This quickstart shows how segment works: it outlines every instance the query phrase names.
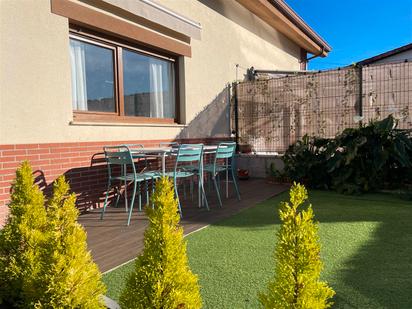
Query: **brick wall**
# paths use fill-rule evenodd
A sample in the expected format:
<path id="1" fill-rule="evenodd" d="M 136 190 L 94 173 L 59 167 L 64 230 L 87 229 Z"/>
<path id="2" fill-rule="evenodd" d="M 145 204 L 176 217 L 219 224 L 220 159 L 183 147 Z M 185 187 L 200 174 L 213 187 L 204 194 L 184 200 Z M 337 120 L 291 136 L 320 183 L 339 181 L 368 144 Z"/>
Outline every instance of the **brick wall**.
<path id="1" fill-rule="evenodd" d="M 28 160 L 32 166 L 36 182 L 45 193 L 46 195 L 50 194 L 54 180 L 61 175 L 65 175 L 70 184 L 72 191 L 76 193 L 78 207 L 82 211 L 100 206 L 104 200 L 105 191 L 107 184 L 107 167 L 104 161 L 103 147 L 106 146 L 124 144 L 142 144 L 146 147 L 153 147 L 158 146 L 160 142 L 167 142 L 171 140 L 130 141 L 123 141 L 87 142 L 71 143 L 54 143 L 32 144 L 0 145 L 0 226 L 3 224 L 7 216 L 8 210 L 7 204 L 10 196 L 10 185 L 15 176 L 15 170 L 23 160 Z M 198 143 L 203 141 L 206 145 L 217 141 L 214 139 L 186 139 L 179 142 L 188 143 Z"/>

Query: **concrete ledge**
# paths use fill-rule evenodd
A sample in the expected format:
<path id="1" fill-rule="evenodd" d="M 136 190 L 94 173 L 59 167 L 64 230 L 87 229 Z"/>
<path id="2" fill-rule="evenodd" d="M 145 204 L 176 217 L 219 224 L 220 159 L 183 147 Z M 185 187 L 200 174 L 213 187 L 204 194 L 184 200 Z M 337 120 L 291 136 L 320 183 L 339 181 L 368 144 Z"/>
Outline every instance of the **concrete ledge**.
<path id="1" fill-rule="evenodd" d="M 252 154 L 246 154 L 240 153 L 242 154 L 237 154 L 237 168 L 241 169 L 245 169 L 249 171 L 249 176 L 255 178 L 265 178 L 271 175 L 270 168 L 273 163 L 274 167 L 279 170 L 282 171 L 284 167 L 284 164 L 282 160 L 282 156 L 278 154 L 263 153 L 259 154 L 259 153 L 255 154 L 251 153 Z"/>

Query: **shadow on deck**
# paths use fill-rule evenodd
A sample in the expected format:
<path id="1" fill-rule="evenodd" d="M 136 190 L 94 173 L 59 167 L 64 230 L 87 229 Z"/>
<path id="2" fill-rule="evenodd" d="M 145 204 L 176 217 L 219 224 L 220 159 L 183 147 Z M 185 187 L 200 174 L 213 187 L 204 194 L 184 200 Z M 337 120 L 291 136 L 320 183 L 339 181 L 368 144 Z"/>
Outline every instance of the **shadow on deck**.
<path id="1" fill-rule="evenodd" d="M 144 212 L 134 212 L 130 226 L 126 227 L 127 215 L 127 214 L 122 206 L 118 208 L 108 207 L 103 221 L 99 220 L 100 211 L 96 210 L 79 216 L 79 221 L 85 228 L 87 232 L 88 247 L 92 254 L 95 261 L 99 266 L 102 272 L 107 271 L 136 257 L 143 247 L 143 234 L 148 222 Z M 229 199 L 223 198 L 223 207 L 219 209 L 214 191 L 207 192 L 210 209 L 210 212 L 197 206 L 197 197 L 195 196 L 193 200 L 187 199 L 181 201 L 184 218 L 181 222 L 184 228 L 185 235 L 241 211 L 284 191 L 287 187 L 269 183 L 261 179 L 253 179 L 245 181 L 240 181 L 241 202 L 237 200 L 233 191 L 229 189 Z M 232 189 L 231 184 L 228 188 Z"/>

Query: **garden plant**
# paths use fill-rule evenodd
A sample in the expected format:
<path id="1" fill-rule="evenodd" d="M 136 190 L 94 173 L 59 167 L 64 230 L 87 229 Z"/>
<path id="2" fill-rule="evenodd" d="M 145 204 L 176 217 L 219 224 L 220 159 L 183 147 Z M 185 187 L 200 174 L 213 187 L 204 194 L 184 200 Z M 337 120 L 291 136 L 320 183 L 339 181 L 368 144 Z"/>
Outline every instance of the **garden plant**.
<path id="1" fill-rule="evenodd" d="M 54 185 L 53 195 L 46 205 L 44 196 L 34 181 L 32 170 L 28 162 L 23 162 L 21 166 L 16 172 L 16 178 L 12 185 L 10 208 L 10 214 L 6 224 L 0 232 L 0 307 L 17 308 L 104 308 L 101 297 L 105 292 L 105 287 L 101 280 L 101 275 L 87 248 L 85 231 L 77 221 L 78 211 L 75 206 L 75 196 L 69 193 L 69 187 L 63 176 L 57 179 Z"/>
<path id="2" fill-rule="evenodd" d="M 275 308 L 284 309 L 318 309 L 327 308 L 332 305 L 331 299 L 335 293 L 325 282 L 320 281 L 320 275 L 322 267 L 322 263 L 320 259 L 320 248 L 318 232 L 318 225 L 313 222 L 314 216 L 311 204 L 305 211 L 297 209 L 302 206 L 309 196 L 304 186 L 295 183 L 290 190 L 290 202 L 282 202 L 280 206 L 279 214 L 282 224 L 280 229 L 277 234 L 278 241 L 275 254 L 276 265 L 274 278 L 268 285 L 267 291 L 259 294 L 259 299 L 264 308 L 271 309 Z"/>
<path id="3" fill-rule="evenodd" d="M 356 128 L 348 128 L 332 139 L 323 139 L 306 136 L 301 140 L 290 146 L 283 159 L 285 166 L 285 173 L 289 179 L 307 184 L 310 188 L 318 188 L 333 189 L 339 192 L 351 194 L 386 189 L 400 188 L 412 184 L 412 130 L 403 130 L 397 129 L 397 121 L 393 116 L 389 116 L 383 120 L 372 122 L 367 125 Z"/>
<path id="4" fill-rule="evenodd" d="M 145 232 L 144 239 L 144 251 L 136 258 L 134 271 L 130 274 L 125 288 L 120 297 L 120 304 L 122 308 L 133 308 L 174 309 L 179 308 L 194 309 L 201 308 L 202 304 L 197 276 L 192 273 L 189 267 L 186 249 L 186 243 L 183 238 L 183 230 L 179 223 L 180 217 L 177 211 L 177 202 L 174 196 L 173 184 L 169 179 L 164 177 L 157 181 L 155 192 L 152 198 L 154 208 L 147 207 L 146 211 L 149 221 L 149 225 Z"/>

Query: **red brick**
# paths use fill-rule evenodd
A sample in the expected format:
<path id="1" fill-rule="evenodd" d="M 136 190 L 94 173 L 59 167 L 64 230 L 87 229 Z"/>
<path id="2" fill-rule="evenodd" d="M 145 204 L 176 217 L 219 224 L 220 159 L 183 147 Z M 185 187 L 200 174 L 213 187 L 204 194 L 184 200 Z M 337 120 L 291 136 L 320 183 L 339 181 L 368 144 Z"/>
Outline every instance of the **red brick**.
<path id="1" fill-rule="evenodd" d="M 16 161 L 21 161 L 19 162 L 27 160 L 28 161 L 34 161 L 39 159 L 39 155 L 18 155 L 14 158 L 16 158 Z"/>
<path id="2" fill-rule="evenodd" d="M 28 149 L 27 153 L 30 154 L 49 154 L 50 152 L 49 148 L 43 148 L 41 149 Z"/>
<path id="3" fill-rule="evenodd" d="M 14 161 L 15 162 L 3 163 L 2 164 L 2 170 L 5 169 L 9 168 L 16 169 L 17 169 L 17 168 L 20 164 L 20 162 Z"/>
<path id="4" fill-rule="evenodd" d="M 7 150 L 13 150 L 15 149 L 15 145 L 0 145 L 0 151 Z"/>
<path id="5" fill-rule="evenodd" d="M 60 154 L 58 153 L 49 153 L 45 154 L 40 154 L 39 157 L 41 159 L 49 159 L 60 158 Z"/>
<path id="6" fill-rule="evenodd" d="M 16 146 L 15 144 L 15 149 L 32 149 L 39 148 L 39 144 L 17 144 Z"/>
<path id="7" fill-rule="evenodd" d="M 19 150 L 6 150 L 2 151 L 1 156 L 13 156 L 24 155 L 26 154 L 26 150 L 21 150 L 21 149 Z"/>

